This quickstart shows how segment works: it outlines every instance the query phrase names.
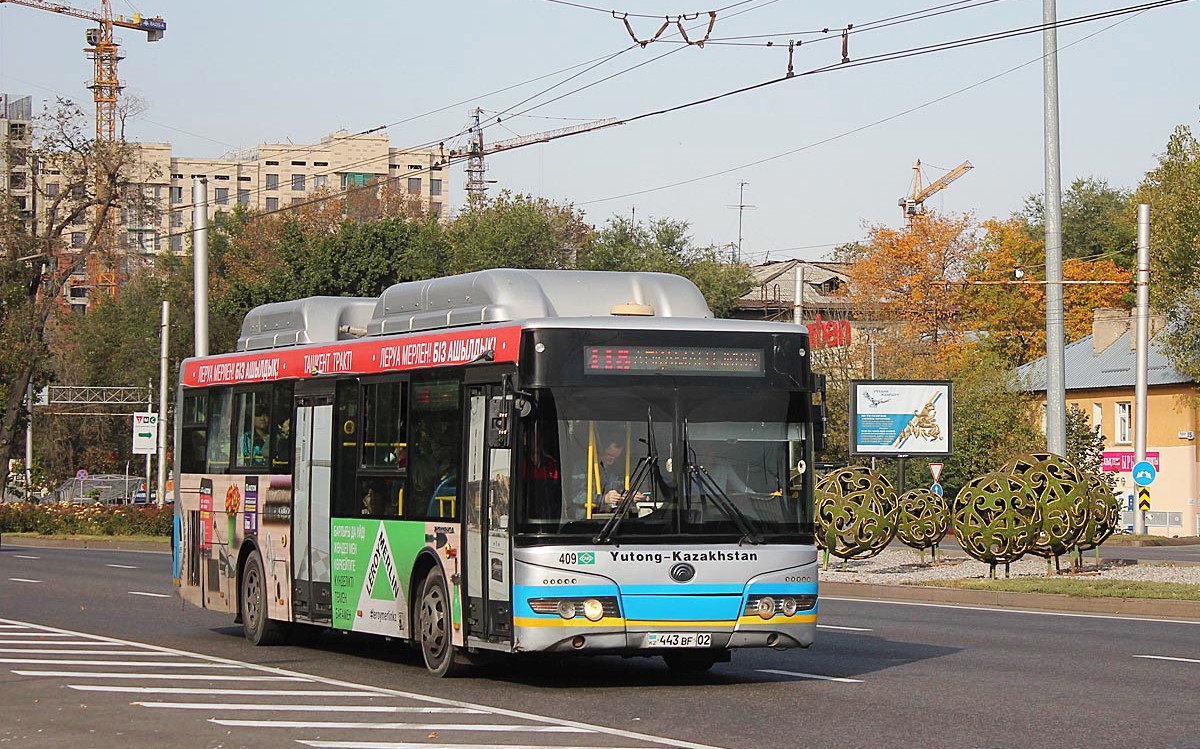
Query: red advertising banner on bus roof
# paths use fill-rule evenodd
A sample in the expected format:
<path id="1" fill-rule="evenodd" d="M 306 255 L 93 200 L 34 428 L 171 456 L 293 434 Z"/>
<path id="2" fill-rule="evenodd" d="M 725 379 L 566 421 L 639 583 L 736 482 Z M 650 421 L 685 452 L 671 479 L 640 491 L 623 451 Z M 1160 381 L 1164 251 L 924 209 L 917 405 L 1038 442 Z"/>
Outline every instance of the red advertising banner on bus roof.
<path id="1" fill-rule="evenodd" d="M 186 361 L 181 379 L 185 386 L 193 387 L 262 382 L 336 374 L 366 374 L 417 369 L 470 363 L 489 350 L 495 362 L 517 362 L 521 326 L 491 327 L 422 335 L 391 336 L 330 344 L 234 353 Z"/>

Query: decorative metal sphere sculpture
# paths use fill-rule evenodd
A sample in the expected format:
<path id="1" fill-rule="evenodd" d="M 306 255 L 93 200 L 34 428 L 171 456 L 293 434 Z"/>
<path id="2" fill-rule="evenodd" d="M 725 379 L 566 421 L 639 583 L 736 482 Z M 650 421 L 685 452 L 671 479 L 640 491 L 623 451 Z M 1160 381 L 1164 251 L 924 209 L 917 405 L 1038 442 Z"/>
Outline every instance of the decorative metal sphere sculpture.
<path id="1" fill-rule="evenodd" d="M 1089 487 L 1088 504 L 1088 518 L 1083 532 L 1077 541 L 1076 547 L 1080 552 L 1098 547 L 1112 535 L 1120 523 L 1122 514 L 1120 501 L 1111 488 L 1102 478 L 1089 472 L 1084 474 Z"/>
<path id="2" fill-rule="evenodd" d="M 1088 516 L 1090 487 L 1084 474 L 1069 460 L 1050 453 L 1037 453 L 1018 457 L 1006 463 L 1002 470 L 1023 478 L 1034 494 L 1041 509 L 1042 528 L 1030 552 L 1047 559 L 1056 558 L 1070 550 L 1084 530 Z"/>
<path id="3" fill-rule="evenodd" d="M 895 536 L 897 505 L 894 490 L 885 477 L 865 467 L 846 467 L 828 474 L 819 480 L 815 488 L 817 537 L 818 547 L 843 559 L 870 558 L 881 552 Z"/>
<path id="4" fill-rule="evenodd" d="M 898 498 L 898 509 L 896 531 L 896 538 L 910 547 L 921 550 L 937 546 L 949 529 L 950 521 L 949 504 L 944 497 L 926 488 L 921 487 L 907 491 Z"/>
<path id="5" fill-rule="evenodd" d="M 1041 529 L 1041 514 L 1039 505 L 1030 488 L 1020 477 L 1003 471 L 996 471 L 969 481 L 958 493 L 953 503 L 951 521 L 957 540 L 968 555 L 990 565 L 989 577 L 994 578 L 996 565 L 1002 563 L 1007 565 L 1017 560 L 1031 549 Z"/>

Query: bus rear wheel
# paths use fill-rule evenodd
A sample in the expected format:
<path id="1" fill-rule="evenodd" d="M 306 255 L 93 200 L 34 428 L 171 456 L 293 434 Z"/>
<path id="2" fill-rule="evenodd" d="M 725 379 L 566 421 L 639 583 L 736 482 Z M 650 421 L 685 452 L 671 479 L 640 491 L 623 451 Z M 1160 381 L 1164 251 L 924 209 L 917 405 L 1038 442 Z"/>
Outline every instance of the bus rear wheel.
<path id="1" fill-rule="evenodd" d="M 462 670 L 462 665 L 456 656 L 451 634 L 452 624 L 451 603 L 444 575 L 440 569 L 434 568 L 426 576 L 420 597 L 418 620 L 420 645 L 425 664 L 428 670 L 437 677 L 453 676 Z"/>
<path id="2" fill-rule="evenodd" d="M 286 629 L 282 623 L 269 619 L 267 601 L 268 597 L 266 576 L 261 555 L 257 550 L 252 550 L 248 556 L 243 567 L 240 585 L 241 606 L 243 629 L 246 639 L 255 645 L 273 645 L 282 643 L 285 639 Z"/>

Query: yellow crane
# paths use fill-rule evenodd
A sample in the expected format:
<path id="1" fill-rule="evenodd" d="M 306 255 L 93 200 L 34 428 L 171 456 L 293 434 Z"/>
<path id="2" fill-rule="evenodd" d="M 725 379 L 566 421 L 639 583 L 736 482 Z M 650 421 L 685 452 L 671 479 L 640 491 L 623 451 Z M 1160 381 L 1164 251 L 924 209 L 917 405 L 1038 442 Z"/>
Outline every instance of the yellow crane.
<path id="1" fill-rule="evenodd" d="M 969 161 L 965 161 L 952 169 L 940 178 L 926 186 L 922 187 L 921 161 L 918 159 L 913 166 L 914 175 L 911 195 L 900 198 L 898 204 L 902 209 L 907 222 L 911 225 L 915 217 L 924 213 L 924 201 L 944 188 L 962 176 L 974 166 Z"/>
<path id="2" fill-rule="evenodd" d="M 166 21 L 160 17 L 150 17 L 134 14 L 129 20 L 121 16 L 113 17 L 110 0 L 101 0 L 102 7 L 99 13 L 41 0 L 0 0 L 0 3 L 9 3 L 98 22 L 98 27 L 87 30 L 86 39 L 88 46 L 85 50 L 94 61 L 94 80 L 90 87 L 93 91 L 96 114 L 96 134 L 97 140 L 110 142 L 116 140 L 116 107 L 121 87 L 118 75 L 118 63 L 121 58 L 118 52 L 118 45 L 113 36 L 113 27 L 127 28 L 145 32 L 149 42 L 161 40 L 166 30 Z"/>

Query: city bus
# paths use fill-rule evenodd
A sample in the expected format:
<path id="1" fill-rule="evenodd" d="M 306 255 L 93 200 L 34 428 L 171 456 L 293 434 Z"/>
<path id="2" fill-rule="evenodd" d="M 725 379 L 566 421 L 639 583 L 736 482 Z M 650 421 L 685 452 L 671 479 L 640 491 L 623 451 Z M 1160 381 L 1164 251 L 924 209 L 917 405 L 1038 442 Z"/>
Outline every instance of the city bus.
<path id="1" fill-rule="evenodd" d="M 825 439 L 821 379 L 812 374 L 806 329 L 786 323 L 716 319 L 691 281 L 670 274 L 499 269 L 393 285 L 376 298 L 315 297 L 263 305 L 246 314 L 236 352 L 183 361 L 175 426 L 175 575 L 180 596 L 192 604 L 232 614 L 252 644 L 275 644 L 303 625 L 381 635 L 413 644 L 432 673 L 443 677 L 490 655 L 533 652 L 662 657 L 671 669 L 696 672 L 729 660 L 732 649 L 809 647 L 817 617 L 817 561 L 813 521 L 813 456 Z"/>

